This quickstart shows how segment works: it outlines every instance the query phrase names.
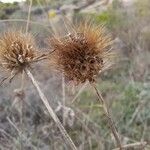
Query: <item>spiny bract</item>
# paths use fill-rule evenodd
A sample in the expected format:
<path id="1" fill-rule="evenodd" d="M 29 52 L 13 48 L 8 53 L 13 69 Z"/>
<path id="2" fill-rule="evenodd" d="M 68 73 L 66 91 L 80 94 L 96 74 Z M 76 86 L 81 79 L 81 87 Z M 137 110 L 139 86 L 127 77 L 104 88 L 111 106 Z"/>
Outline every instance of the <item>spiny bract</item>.
<path id="1" fill-rule="evenodd" d="M 30 66 L 30 63 L 35 60 L 36 56 L 36 52 L 37 48 L 36 49 L 35 43 L 33 37 L 29 34 L 24 34 L 20 31 L 11 31 L 3 34 L 0 39 L 0 66 L 1 66 L 3 70 L 17 73 L 21 72 L 24 68 Z"/>
<path id="2" fill-rule="evenodd" d="M 88 23 L 82 23 L 76 28 L 75 33 L 71 33 L 65 37 L 63 38 L 56 37 L 50 38 L 49 42 L 52 49 L 53 47 L 54 51 L 54 52 L 51 56 L 51 62 L 56 69 L 64 73 L 66 79 L 70 81 L 74 81 L 76 84 L 83 83 L 86 81 L 93 82 L 95 81 L 95 77 L 102 71 L 108 67 L 108 64 L 109 66 L 111 62 L 110 55 L 111 57 L 112 40 L 110 35 L 105 32 L 105 30 L 104 26 L 100 26 L 93 24 L 91 24 L 87 22 Z"/>

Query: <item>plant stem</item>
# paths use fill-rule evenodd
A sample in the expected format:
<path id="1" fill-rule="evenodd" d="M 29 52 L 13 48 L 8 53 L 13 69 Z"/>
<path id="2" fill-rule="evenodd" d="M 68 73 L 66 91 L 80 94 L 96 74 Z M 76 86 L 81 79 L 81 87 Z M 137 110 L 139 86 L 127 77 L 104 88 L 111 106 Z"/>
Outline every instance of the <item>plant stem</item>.
<path id="1" fill-rule="evenodd" d="M 95 90 L 98 97 L 98 99 L 101 104 L 104 111 L 104 113 L 107 118 L 108 123 L 112 133 L 116 141 L 117 145 L 118 146 L 120 150 L 123 150 L 120 138 L 114 122 L 112 118 L 108 107 L 105 100 L 103 98 L 100 92 L 97 88 L 95 84 L 91 84 L 92 86 Z"/>
<path id="2" fill-rule="evenodd" d="M 147 142 L 135 142 L 137 143 L 133 143 L 122 146 L 124 149 L 134 148 L 138 148 L 142 147 L 144 149 L 145 146 L 146 148 Z M 116 149 L 112 149 L 115 150 L 119 150 L 119 148 L 114 148 Z"/>
<path id="3" fill-rule="evenodd" d="M 22 95 L 22 97 L 20 98 L 23 98 L 19 100 L 21 100 L 20 104 L 21 102 L 21 108 L 19 109 L 21 109 L 20 113 L 20 117 L 21 131 L 21 135 L 23 135 L 23 119 L 24 105 L 24 95 L 23 97 L 24 93 L 24 80 L 25 74 L 24 70 L 22 71 L 21 84 L 20 91 Z M 23 149 L 23 142 L 21 138 L 21 149 Z M 22 139 L 22 136 L 21 137 Z"/>
<path id="4" fill-rule="evenodd" d="M 30 20 L 31 14 L 32 2 L 32 0 L 28 0 L 30 1 L 28 12 L 27 22 L 26 27 L 26 34 L 28 32 Z"/>
<path id="5" fill-rule="evenodd" d="M 25 71 L 28 76 L 32 82 L 38 92 L 39 95 L 41 99 L 48 111 L 50 115 L 56 124 L 57 126 L 60 130 L 60 131 L 64 137 L 65 140 L 67 144 L 69 144 L 72 149 L 73 150 L 77 150 L 76 146 L 75 145 L 65 129 L 57 116 L 51 106 L 50 106 L 48 101 L 46 97 L 42 91 L 41 90 L 37 82 L 34 78 L 34 77 L 31 72 L 27 69 Z"/>
<path id="6" fill-rule="evenodd" d="M 64 76 L 62 73 L 62 101 L 63 109 L 62 107 L 63 113 L 63 124 L 65 127 L 66 123 L 65 110 L 65 85 L 64 81 L 65 83 L 64 79 L 65 81 Z"/>
<path id="7" fill-rule="evenodd" d="M 22 90 L 24 90 L 25 80 L 25 73 L 23 69 L 21 79 L 21 85 L 20 90 L 24 91 Z"/>

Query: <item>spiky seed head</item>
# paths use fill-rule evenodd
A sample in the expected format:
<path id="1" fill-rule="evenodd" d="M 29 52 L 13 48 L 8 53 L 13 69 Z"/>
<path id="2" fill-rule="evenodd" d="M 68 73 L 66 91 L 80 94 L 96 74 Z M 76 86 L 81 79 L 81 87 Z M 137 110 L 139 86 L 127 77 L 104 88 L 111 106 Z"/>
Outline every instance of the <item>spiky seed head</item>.
<path id="1" fill-rule="evenodd" d="M 65 76 L 69 81 L 73 81 L 77 84 L 87 82 L 85 81 L 93 82 L 95 81 L 95 77 L 97 77 L 99 73 L 108 67 L 111 63 L 111 58 L 110 60 L 111 55 L 112 41 L 111 36 L 107 33 L 106 32 L 104 26 L 101 25 L 101 26 L 93 24 L 86 22 L 87 23 L 82 23 L 76 28 L 74 33 L 70 33 L 70 34 L 63 38 L 56 37 L 50 38 L 49 43 L 51 47 L 55 50 L 50 59 L 54 67 L 58 70 L 63 72 Z"/>
<path id="2" fill-rule="evenodd" d="M 30 65 L 32 62 L 36 57 L 36 50 L 37 50 L 33 37 L 29 34 L 25 34 L 20 31 L 10 31 L 3 34 L 0 39 L 0 66 L 5 70 L 7 70 L 11 72 L 14 71 L 19 73 L 20 72 L 26 67 L 30 66 Z"/>

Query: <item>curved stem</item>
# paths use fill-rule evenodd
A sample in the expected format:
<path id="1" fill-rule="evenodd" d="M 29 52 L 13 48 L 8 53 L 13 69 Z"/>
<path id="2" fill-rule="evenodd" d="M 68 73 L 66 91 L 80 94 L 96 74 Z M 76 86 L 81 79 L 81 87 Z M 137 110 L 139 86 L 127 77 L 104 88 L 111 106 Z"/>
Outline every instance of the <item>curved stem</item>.
<path id="1" fill-rule="evenodd" d="M 57 126 L 60 130 L 60 131 L 64 137 L 65 140 L 67 144 L 69 144 L 72 149 L 73 150 L 77 150 L 76 146 L 75 145 L 65 129 L 59 119 L 50 105 L 46 97 L 42 91 L 41 90 L 37 82 L 34 78 L 34 77 L 31 72 L 27 69 L 25 71 L 28 76 L 32 82 L 34 86 L 38 92 L 39 95 L 41 99 L 48 111 L 50 115 L 56 124 Z"/>
<path id="2" fill-rule="evenodd" d="M 114 122 L 112 118 L 108 107 L 105 100 L 103 98 L 100 92 L 97 88 L 95 84 L 91 84 L 92 86 L 95 90 L 98 97 L 99 102 L 101 103 L 104 111 L 104 113 L 107 118 L 108 123 L 112 133 L 116 141 L 117 145 L 118 146 L 120 150 L 124 150 L 123 149 L 119 135 L 116 127 Z"/>

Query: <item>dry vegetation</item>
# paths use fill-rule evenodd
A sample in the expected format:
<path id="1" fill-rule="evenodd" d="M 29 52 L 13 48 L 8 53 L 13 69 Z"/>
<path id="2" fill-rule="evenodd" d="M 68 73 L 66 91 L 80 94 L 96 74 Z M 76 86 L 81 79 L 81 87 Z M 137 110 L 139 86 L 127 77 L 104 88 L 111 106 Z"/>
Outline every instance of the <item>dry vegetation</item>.
<path id="1" fill-rule="evenodd" d="M 100 52 L 100 57 L 96 58 L 97 53 L 97 49 L 86 56 L 91 58 L 85 61 L 85 65 L 78 64 L 80 57 L 82 60 L 85 53 L 84 43 L 87 37 L 89 43 L 96 44 L 95 38 L 101 37 L 101 33 L 88 29 L 88 25 L 83 31 L 84 35 L 78 32 L 82 29 L 75 31 L 73 25 L 63 16 L 59 15 L 54 18 L 48 18 L 47 11 L 48 1 L 33 0 L 26 4 L 23 8 L 19 9 L 16 3 L 5 11 L 5 7 L 0 7 L 0 29 L 1 35 L 0 48 L 0 59 L 3 56 L 3 65 L 0 74 L 1 80 L 5 81 L 0 88 L 0 150 L 66 150 L 75 149 L 75 145 L 80 150 L 109 150 L 116 149 L 120 146 L 128 150 L 150 150 L 150 45 L 150 5 L 149 0 L 135 0 L 132 5 L 125 6 L 119 0 L 115 0 L 104 11 L 93 13 L 94 12 L 82 13 L 76 10 L 73 16 L 73 24 L 76 24 L 80 20 L 84 20 L 90 15 L 95 23 L 105 25 L 112 36 L 113 42 L 113 47 L 112 51 L 119 53 L 116 58 L 116 62 L 110 69 L 103 72 L 96 78 L 98 70 L 102 70 L 104 63 L 103 57 L 109 56 Z M 25 34 L 15 32 L 18 34 L 9 35 L 9 41 L 13 41 L 19 34 L 19 45 L 15 43 L 11 46 L 6 39 L 7 35 L 3 36 L 3 32 L 13 28 L 23 30 Z M 19 66 L 19 74 L 25 67 L 26 74 L 14 76 L 11 84 L 4 77 L 8 77 L 7 79 L 11 79 L 14 66 Z M 27 57 L 31 58 L 28 53 L 34 49 L 39 50 L 38 56 L 32 57 L 32 61 L 36 60 L 34 64 L 30 66 L 31 61 Z M 107 50 L 111 48 L 110 39 L 105 37 L 104 43 L 96 46 L 99 50 L 99 46 L 104 46 Z M 67 81 L 61 73 L 50 70 L 57 64 L 58 69 L 68 75 Z M 29 38 L 25 39 L 26 31 L 35 36 L 36 44 Z M 51 1 L 51 5 L 54 9 L 58 5 L 62 5 L 62 1 Z M 16 50 L 19 46 L 24 51 L 17 51 L 17 55 L 12 52 L 10 56 L 7 53 L 14 49 L 14 45 Z M 55 65 L 51 66 L 50 61 L 45 61 L 45 53 L 51 60 L 55 61 Z M 84 54 L 78 53 L 78 51 L 69 52 L 70 48 L 80 49 Z M 93 62 L 90 67 L 94 69 L 92 74 L 88 73 L 92 71 L 87 69 L 89 62 Z M 68 68 L 69 61 L 71 66 L 76 64 L 76 68 Z M 22 57 L 16 61 L 16 55 L 19 56 L 21 52 Z M 3 68 L 11 70 L 5 74 Z M 76 83 L 82 83 L 77 86 L 72 81 L 74 78 Z M 49 39 L 48 42 L 52 47 L 47 46 L 47 40 L 44 39 Z M 78 56 L 72 59 L 69 55 Z M 92 83 L 96 79 L 96 86 Z M 90 81 L 91 85 L 86 82 L 86 80 Z M 7 52 L 2 50 L 7 48 Z M 28 71 L 32 69 L 32 74 Z M 11 13 L 8 11 L 11 7 Z M 41 92 L 45 93 L 44 97 Z M 71 143 L 70 145 L 64 141 Z M 30 83 L 33 82 L 34 86 Z"/>

